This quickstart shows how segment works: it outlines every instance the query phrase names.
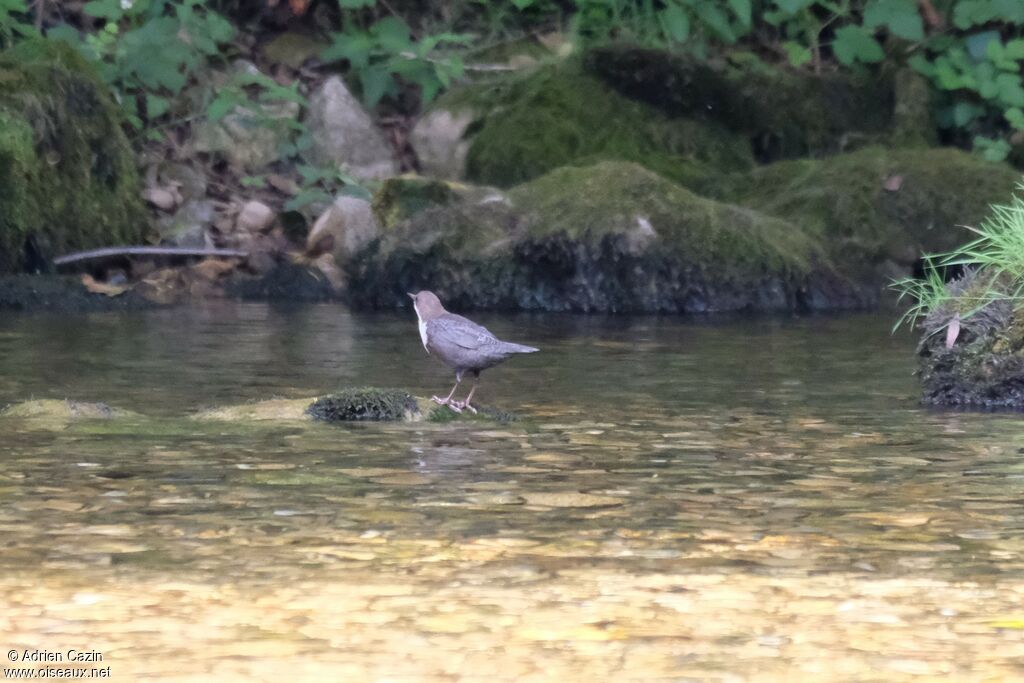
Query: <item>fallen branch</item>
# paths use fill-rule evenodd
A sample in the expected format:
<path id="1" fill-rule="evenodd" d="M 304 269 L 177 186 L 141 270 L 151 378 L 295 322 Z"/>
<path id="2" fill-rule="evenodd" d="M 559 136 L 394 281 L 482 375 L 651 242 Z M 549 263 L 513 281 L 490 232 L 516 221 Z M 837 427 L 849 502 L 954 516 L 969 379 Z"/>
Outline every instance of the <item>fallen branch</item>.
<path id="1" fill-rule="evenodd" d="M 229 249 L 145 246 L 124 246 L 120 247 L 110 247 L 68 254 L 54 259 L 54 264 L 58 266 L 82 261 L 121 256 L 129 257 L 134 256 L 159 256 L 172 257 L 176 256 L 209 257 L 248 257 L 248 251 Z"/>

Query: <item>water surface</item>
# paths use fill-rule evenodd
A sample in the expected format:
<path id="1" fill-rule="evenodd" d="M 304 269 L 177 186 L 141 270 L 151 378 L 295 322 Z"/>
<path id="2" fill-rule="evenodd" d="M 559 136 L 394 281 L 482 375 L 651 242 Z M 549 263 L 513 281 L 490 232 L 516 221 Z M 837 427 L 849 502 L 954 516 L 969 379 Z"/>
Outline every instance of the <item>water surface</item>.
<path id="1" fill-rule="evenodd" d="M 332 306 L 295 308 L 225 304 L 209 308 L 77 317 L 4 314 L 0 321 L 0 405 L 37 397 L 102 401 L 143 414 L 128 420 L 77 422 L 55 430 L 23 420 L 0 419 L 0 643 L 12 648 L 101 650 L 115 680 L 527 680 L 1012 680 L 1024 677 L 1024 432 L 1018 415 L 935 413 L 918 408 L 912 337 L 889 335 L 889 316 L 708 322 L 655 318 L 475 315 L 501 337 L 543 348 L 483 374 L 479 400 L 521 414 L 519 423 L 324 426 L 289 423 L 242 425 L 196 422 L 187 416 L 201 408 L 276 397 L 304 397 L 351 385 L 399 386 L 422 396 L 449 390 L 451 374 L 423 352 L 411 313 L 360 315 Z"/>

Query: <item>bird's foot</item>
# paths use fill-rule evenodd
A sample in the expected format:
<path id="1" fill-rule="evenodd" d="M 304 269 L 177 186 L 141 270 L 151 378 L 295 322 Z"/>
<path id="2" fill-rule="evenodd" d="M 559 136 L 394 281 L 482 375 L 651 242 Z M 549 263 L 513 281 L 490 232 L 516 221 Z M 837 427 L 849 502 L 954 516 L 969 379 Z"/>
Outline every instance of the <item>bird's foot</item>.
<path id="1" fill-rule="evenodd" d="M 478 413 L 477 409 L 468 403 L 468 401 L 452 401 L 449 405 L 449 407 L 460 412 L 463 410 L 468 410 L 474 414 Z"/>
<path id="2" fill-rule="evenodd" d="M 450 405 L 450 399 L 442 398 L 436 395 L 433 395 L 430 400 L 440 405 Z"/>

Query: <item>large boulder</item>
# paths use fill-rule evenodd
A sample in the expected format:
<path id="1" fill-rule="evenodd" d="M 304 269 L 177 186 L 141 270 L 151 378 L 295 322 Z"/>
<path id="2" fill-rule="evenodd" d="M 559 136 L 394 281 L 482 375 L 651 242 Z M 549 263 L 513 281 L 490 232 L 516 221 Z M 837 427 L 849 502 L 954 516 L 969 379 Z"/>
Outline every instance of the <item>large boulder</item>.
<path id="1" fill-rule="evenodd" d="M 563 167 L 513 189 L 507 197 L 482 195 L 469 199 L 425 207 L 387 229 L 354 260 L 349 293 L 354 305 L 391 308 L 406 300 L 406 292 L 429 287 L 455 308 L 506 308 L 616 312 L 646 312 L 781 311 L 862 306 L 868 302 L 861 291 L 834 271 L 821 245 L 789 222 L 749 209 L 703 198 L 635 163 L 606 161 L 587 167 Z"/>
<path id="2" fill-rule="evenodd" d="M 67 43 L 40 40 L 26 42 L 0 55 L 0 249 L 0 273 L 44 268 L 50 257 L 69 251 L 142 241 L 146 220 L 140 197 L 140 183 L 133 154 L 121 127 L 120 111 L 90 65 Z"/>
<path id="3" fill-rule="evenodd" d="M 928 101 L 915 96 L 914 81 L 905 76 L 895 80 L 893 72 L 881 76 L 833 73 L 818 76 L 770 65 L 751 54 L 735 53 L 727 60 L 704 60 L 660 50 L 623 45 L 613 45 L 590 50 L 583 59 L 586 70 L 625 95 L 651 105 L 671 115 L 710 121 L 743 135 L 750 141 L 760 161 L 830 154 L 864 145 L 865 141 L 889 139 L 892 127 L 899 128 L 899 140 L 906 140 L 910 133 L 903 129 L 909 120 L 926 127 L 918 136 L 934 138 L 934 127 L 928 120 Z"/>
<path id="4" fill-rule="evenodd" d="M 840 268 L 861 278 L 878 279 L 873 268 L 891 261 L 904 269 L 913 266 L 922 254 L 948 251 L 971 237 L 962 225 L 975 225 L 988 213 L 990 205 L 1003 202 L 1020 180 L 1019 172 L 1004 164 L 992 163 L 965 152 L 950 148 L 890 150 L 873 147 L 820 160 L 794 160 L 775 163 L 744 173 L 720 178 L 703 189 L 720 200 L 736 203 L 789 221 L 824 244 Z"/>
<path id="5" fill-rule="evenodd" d="M 306 123 L 315 142 L 310 154 L 315 161 L 323 165 L 344 165 L 357 179 L 379 179 L 397 174 L 398 167 L 389 144 L 361 104 L 350 92 L 341 77 L 331 76 L 310 96 Z"/>
<path id="6" fill-rule="evenodd" d="M 474 182 L 508 188 L 567 164 L 587 164 L 602 160 L 633 161 L 683 184 L 718 172 L 748 169 L 754 161 L 747 138 L 733 134 L 714 122 L 671 116 L 621 95 L 598 78 L 583 71 L 576 59 L 451 91 L 438 100 L 416 128 L 412 140 L 426 170 L 451 179 L 465 169 L 465 177 Z"/>

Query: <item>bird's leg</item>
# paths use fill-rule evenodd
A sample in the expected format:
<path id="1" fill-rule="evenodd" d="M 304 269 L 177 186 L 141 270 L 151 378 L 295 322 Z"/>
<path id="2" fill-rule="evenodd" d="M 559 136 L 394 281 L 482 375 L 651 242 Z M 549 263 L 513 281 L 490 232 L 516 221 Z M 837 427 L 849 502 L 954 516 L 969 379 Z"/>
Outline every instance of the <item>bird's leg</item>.
<path id="1" fill-rule="evenodd" d="M 455 385 L 452 390 L 446 398 L 442 398 L 439 396 L 431 396 L 429 399 L 441 405 L 451 405 L 453 402 L 452 398 L 455 394 L 455 390 L 459 388 L 460 380 L 456 380 Z"/>
<path id="2" fill-rule="evenodd" d="M 472 406 L 470 402 L 477 387 L 479 382 L 479 378 L 475 378 L 474 383 L 470 391 L 465 400 L 461 401 L 456 401 L 455 404 L 461 409 L 467 409 L 477 415 L 477 409 Z"/>

